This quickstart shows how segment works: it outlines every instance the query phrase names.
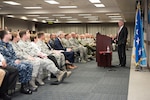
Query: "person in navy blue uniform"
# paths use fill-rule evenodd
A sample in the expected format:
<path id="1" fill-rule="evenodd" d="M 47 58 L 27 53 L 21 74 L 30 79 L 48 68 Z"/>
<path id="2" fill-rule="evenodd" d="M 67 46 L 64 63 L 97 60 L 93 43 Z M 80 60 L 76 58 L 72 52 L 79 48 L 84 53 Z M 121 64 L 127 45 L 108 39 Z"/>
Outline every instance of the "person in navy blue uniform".
<path id="1" fill-rule="evenodd" d="M 1 30 L 0 33 L 0 52 L 4 57 L 8 66 L 11 66 L 17 68 L 17 69 L 19 73 L 19 81 L 21 84 L 21 88 L 20 92 L 26 94 L 32 94 L 32 92 L 29 87 L 28 84 L 31 79 L 33 67 L 30 63 L 25 62 L 21 62 L 17 57 L 14 51 L 12 46 L 9 42 L 12 37 L 9 31 L 5 30 Z"/>

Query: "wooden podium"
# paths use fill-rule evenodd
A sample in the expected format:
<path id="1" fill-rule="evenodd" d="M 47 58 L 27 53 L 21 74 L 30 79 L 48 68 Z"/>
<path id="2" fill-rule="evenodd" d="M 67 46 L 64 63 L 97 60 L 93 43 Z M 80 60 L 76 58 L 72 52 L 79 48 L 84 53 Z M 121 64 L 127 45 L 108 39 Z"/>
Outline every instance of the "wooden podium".
<path id="1" fill-rule="evenodd" d="M 96 58 L 97 66 L 102 67 L 111 67 L 112 55 L 112 51 L 111 53 L 112 49 L 111 42 L 111 38 L 105 35 L 102 35 L 98 32 L 96 35 Z M 109 45 L 109 51 L 108 53 L 107 48 Z"/>

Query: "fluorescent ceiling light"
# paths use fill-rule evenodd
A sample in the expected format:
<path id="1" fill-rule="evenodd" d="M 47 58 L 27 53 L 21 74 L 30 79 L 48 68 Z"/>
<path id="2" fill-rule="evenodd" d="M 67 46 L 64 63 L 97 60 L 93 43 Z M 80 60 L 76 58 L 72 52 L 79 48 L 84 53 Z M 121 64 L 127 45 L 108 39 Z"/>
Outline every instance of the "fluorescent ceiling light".
<path id="1" fill-rule="evenodd" d="M 46 23 L 46 21 L 44 20 L 42 20 L 42 23 Z"/>
<path id="2" fill-rule="evenodd" d="M 116 18 L 117 17 L 118 18 L 122 16 L 107 16 L 111 18 Z"/>
<path id="3" fill-rule="evenodd" d="M 77 6 L 59 6 L 59 8 L 77 8 Z"/>
<path id="4" fill-rule="evenodd" d="M 91 16 L 93 14 L 78 14 L 78 16 Z"/>
<path id="5" fill-rule="evenodd" d="M 54 0 L 46 0 L 44 1 L 50 4 L 58 4 L 60 3 Z"/>
<path id="6" fill-rule="evenodd" d="M 2 2 L 8 4 L 13 5 L 20 5 L 22 4 L 12 1 L 4 1 Z"/>
<path id="7" fill-rule="evenodd" d="M 69 18 L 73 18 L 71 17 L 59 17 L 61 18 L 65 18 L 63 19 L 67 18 L 65 19 Z"/>
<path id="8" fill-rule="evenodd" d="M 45 20 L 52 21 L 56 19 L 54 19 L 47 19 Z"/>
<path id="9" fill-rule="evenodd" d="M 32 21 L 38 21 L 38 20 L 34 18 Z"/>
<path id="10" fill-rule="evenodd" d="M 27 17 L 23 16 L 22 15 L 21 19 L 26 20 L 27 20 Z"/>
<path id="11" fill-rule="evenodd" d="M 101 1 L 99 0 L 88 0 L 92 3 L 101 3 Z"/>
<path id="12" fill-rule="evenodd" d="M 12 15 L 6 15 L 6 17 L 11 17 L 12 18 L 16 16 Z"/>
<path id="13" fill-rule="evenodd" d="M 76 18 L 72 18 L 74 19 L 66 19 L 69 20 L 79 20 Z"/>
<path id="14" fill-rule="evenodd" d="M 51 15 L 54 16 L 66 16 L 63 14 L 53 14 L 55 15 Z"/>
<path id="15" fill-rule="evenodd" d="M 90 23 L 101 23 L 103 21 L 87 21 Z"/>
<path id="16" fill-rule="evenodd" d="M 29 17 L 37 17 L 41 15 L 39 15 L 26 15 Z"/>
<path id="17" fill-rule="evenodd" d="M 66 21 L 66 23 L 82 23 L 82 21 Z"/>
<path id="18" fill-rule="evenodd" d="M 93 4 L 97 7 L 105 7 L 105 5 L 103 4 Z"/>
<path id="19" fill-rule="evenodd" d="M 50 17 L 38 17 L 36 18 L 43 19 L 48 19 Z"/>
<path id="20" fill-rule="evenodd" d="M 23 7 L 26 9 L 42 9 L 42 7 Z"/>
<path id="21" fill-rule="evenodd" d="M 115 15 L 121 15 L 118 13 L 110 13 L 105 15 L 111 16 L 112 14 L 112 16 Z"/>
<path id="22" fill-rule="evenodd" d="M 98 16 L 85 16 L 82 18 L 98 18 Z"/>
<path id="23" fill-rule="evenodd" d="M 122 19 L 124 18 L 110 18 L 113 20 L 114 19 L 119 19 L 117 20 Z"/>

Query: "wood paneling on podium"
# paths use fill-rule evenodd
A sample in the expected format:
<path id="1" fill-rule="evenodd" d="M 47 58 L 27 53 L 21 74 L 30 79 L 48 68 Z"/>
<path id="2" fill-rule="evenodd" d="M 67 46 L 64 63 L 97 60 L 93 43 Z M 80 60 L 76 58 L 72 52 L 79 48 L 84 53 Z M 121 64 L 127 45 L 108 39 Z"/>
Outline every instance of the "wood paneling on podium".
<path id="1" fill-rule="evenodd" d="M 98 32 L 96 35 L 96 58 L 97 66 L 102 67 L 110 67 L 111 65 L 112 55 L 112 51 L 111 53 L 112 49 L 111 42 L 111 38 L 105 35 L 102 35 Z M 109 51 L 108 53 L 107 48 L 109 45 Z"/>

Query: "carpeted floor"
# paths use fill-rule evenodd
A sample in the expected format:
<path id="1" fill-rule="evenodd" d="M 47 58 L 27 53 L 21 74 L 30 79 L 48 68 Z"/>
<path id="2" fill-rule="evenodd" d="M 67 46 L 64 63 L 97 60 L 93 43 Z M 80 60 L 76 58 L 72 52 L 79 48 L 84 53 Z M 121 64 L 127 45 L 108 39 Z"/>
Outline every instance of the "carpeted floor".
<path id="1" fill-rule="evenodd" d="M 97 67 L 97 65 L 95 61 L 92 61 L 85 64 L 77 63 L 75 64 L 80 67 L 77 68 L 79 69 L 75 69 L 70 77 L 63 82 L 65 83 L 58 85 L 49 85 L 49 83 L 46 79 L 46 85 L 44 86 L 39 87 L 38 92 L 34 92 L 32 95 L 28 95 L 22 94 L 18 92 L 13 95 L 13 100 L 127 100 L 128 89 L 129 77 L 130 72 L 128 71 L 131 69 L 127 68 L 120 68 L 118 67 L 112 68 L 117 71 L 109 71 L 109 68 Z M 113 52 L 113 58 L 112 65 L 117 65 L 118 63 L 118 56 L 116 52 Z M 131 50 L 127 51 L 127 64 L 128 68 L 130 66 Z"/>

